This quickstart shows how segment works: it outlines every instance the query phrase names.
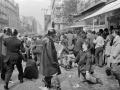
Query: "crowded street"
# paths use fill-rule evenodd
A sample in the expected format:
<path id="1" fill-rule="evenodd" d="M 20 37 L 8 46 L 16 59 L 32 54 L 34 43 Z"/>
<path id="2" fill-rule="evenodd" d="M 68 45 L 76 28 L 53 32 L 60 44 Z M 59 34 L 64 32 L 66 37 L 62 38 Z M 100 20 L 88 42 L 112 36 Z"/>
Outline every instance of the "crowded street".
<path id="1" fill-rule="evenodd" d="M 97 76 L 104 82 L 104 85 L 98 84 L 94 85 L 80 82 L 80 80 L 77 76 L 76 78 L 77 73 L 76 71 L 78 70 L 74 69 L 73 69 L 69 71 L 67 71 L 63 69 L 62 70 L 62 74 L 60 75 L 61 89 L 62 90 L 119 90 L 119 86 L 116 80 L 115 80 L 111 78 L 106 76 L 104 70 L 104 69 L 97 68 L 98 71 L 96 71 Z M 17 73 L 18 73 L 16 69 L 12 77 L 13 81 L 10 85 L 11 86 L 11 90 L 22 90 L 20 89 L 25 90 L 43 90 L 39 88 L 43 86 L 43 85 L 42 78 L 41 80 L 42 76 L 38 78 L 40 79 L 36 80 L 24 80 L 26 81 L 22 84 L 19 84 L 18 80 L 17 79 Z M 1 80 L 0 85 L 0 90 L 4 90 L 3 87 L 3 83 Z M 79 84 L 79 86 L 76 85 Z M 52 90 L 51 88 L 50 90 Z"/>
<path id="2" fill-rule="evenodd" d="M 80 80 L 77 76 L 76 78 L 77 72 L 76 72 L 77 70 L 75 69 L 69 71 L 67 71 L 63 69 L 62 70 L 62 75 L 60 77 L 61 86 L 61 90 L 119 90 L 119 86 L 116 80 L 115 80 L 111 78 L 106 76 L 104 70 L 105 69 L 102 69 L 98 68 L 99 71 L 96 71 L 97 76 L 102 79 L 102 80 L 104 83 L 104 85 L 97 84 L 95 85 L 91 85 L 93 84 L 89 85 L 89 84 L 80 82 Z M 16 69 L 15 71 L 12 78 L 14 82 L 10 84 L 11 88 L 11 90 L 22 90 L 20 89 L 25 90 L 43 90 L 39 88 L 43 86 L 43 85 L 42 78 L 41 80 L 42 76 L 38 78 L 40 79 L 36 80 L 24 80 L 26 81 L 22 84 L 19 84 L 18 80 L 17 79 L 17 73 L 18 73 Z M 3 83 L 1 80 L 0 85 L 0 90 L 4 90 L 3 87 Z M 76 85 L 79 84 L 79 86 Z"/>
<path id="3" fill-rule="evenodd" d="M 0 90 L 120 90 L 120 0 L 45 0 L 0 0 Z"/>

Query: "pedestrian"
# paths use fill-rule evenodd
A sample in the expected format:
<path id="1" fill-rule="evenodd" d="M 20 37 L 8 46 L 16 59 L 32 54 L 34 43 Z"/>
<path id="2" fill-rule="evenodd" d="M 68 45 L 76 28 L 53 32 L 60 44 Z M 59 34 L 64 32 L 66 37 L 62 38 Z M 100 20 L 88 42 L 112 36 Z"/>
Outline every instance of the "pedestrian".
<path id="1" fill-rule="evenodd" d="M 109 31 L 107 31 L 107 29 L 106 29 L 106 34 L 107 34 L 106 39 L 105 39 L 105 60 L 104 60 L 105 65 L 108 65 L 107 61 L 108 62 L 108 60 L 110 56 L 111 50 L 112 48 L 113 39 L 115 38 L 113 37 L 112 33 L 109 33 Z M 109 33 L 109 34 L 108 33 Z"/>
<path id="2" fill-rule="evenodd" d="M 120 44 L 118 43 L 120 43 L 120 39 L 119 32 L 117 29 L 115 29 L 112 34 L 114 38 L 112 48 L 111 46 L 111 51 L 110 56 L 108 62 L 108 64 L 116 62 L 115 63 L 118 61 L 119 63 L 119 55 L 120 49 L 119 48 Z M 110 66 L 109 64 L 108 66 Z"/>
<path id="3" fill-rule="evenodd" d="M 95 64 L 98 66 L 102 67 L 103 65 L 104 60 L 103 59 L 103 52 L 104 42 L 104 38 L 102 37 L 103 33 L 103 30 L 101 28 L 98 33 L 98 35 L 96 39 L 95 38 L 93 42 L 95 43 Z"/>
<path id="4" fill-rule="evenodd" d="M 55 34 L 56 34 L 54 29 L 50 29 L 52 30 L 49 30 L 46 36 L 43 40 L 43 48 L 41 56 L 40 67 L 39 69 L 41 74 L 45 77 L 44 78 L 43 80 L 45 84 L 45 87 L 50 88 L 51 88 L 51 80 L 54 74 L 59 74 L 57 75 L 61 74 L 61 72 L 58 61 L 57 57 L 57 53 L 54 45 L 54 38 Z"/>
<path id="5" fill-rule="evenodd" d="M 1 77 L 2 80 L 5 80 L 6 66 L 5 68 L 4 60 L 6 56 L 7 52 L 6 46 L 4 44 L 4 40 L 10 37 L 11 37 L 12 32 L 10 28 L 5 28 L 3 32 L 4 32 L 2 36 L 2 57 L 1 61 L 2 59 L 2 64 Z"/>
<path id="6" fill-rule="evenodd" d="M 5 65 L 6 69 L 5 78 L 5 83 L 4 87 L 6 90 L 10 89 L 8 87 L 9 82 L 13 72 L 15 64 L 17 68 L 19 73 L 18 78 L 20 81 L 20 83 L 23 83 L 23 74 L 22 61 L 22 57 L 21 52 L 24 52 L 25 50 L 23 46 L 22 40 L 21 42 L 17 37 L 18 32 L 15 28 L 12 33 L 12 36 L 8 38 L 7 37 L 4 41 L 4 45 L 6 46 L 7 50 L 6 56 L 4 60 Z"/>
<path id="7" fill-rule="evenodd" d="M 93 75 L 94 73 L 92 62 L 92 55 L 90 49 L 90 42 L 87 41 L 87 40 L 83 42 L 82 46 L 83 50 L 79 52 L 79 53 L 75 61 L 75 63 L 78 63 L 78 75 L 80 78 L 82 74 L 83 80 L 84 81 L 88 81 L 86 82 L 95 83 L 93 84 L 97 83 L 101 83 L 100 79 L 97 78 Z"/>
<path id="8" fill-rule="evenodd" d="M 85 77 L 86 71 L 91 72 L 92 58 L 92 56 L 90 50 L 89 51 L 90 46 L 89 42 L 85 41 L 84 41 L 82 45 L 82 49 L 79 53 L 75 59 L 75 63 L 78 63 L 78 74 L 79 78 L 81 73 L 82 74 L 85 80 Z"/>
<path id="9" fill-rule="evenodd" d="M 75 58 L 78 54 L 81 49 L 82 51 L 82 46 L 84 39 L 85 41 L 86 35 L 84 31 L 82 31 L 78 36 L 76 43 L 74 47 L 73 52 L 75 56 Z"/>
<path id="10" fill-rule="evenodd" d="M 109 65 L 107 69 L 106 70 L 107 75 L 111 75 L 115 76 L 115 77 L 118 81 L 120 87 L 120 41 L 119 30 L 118 29 L 114 29 L 113 33 L 112 34 L 114 37 L 112 48 L 112 52 L 111 52 L 109 60 L 108 58 L 109 61 Z"/>
<path id="11" fill-rule="evenodd" d="M 0 71 L 1 73 L 2 65 L 2 39 L 3 33 L 1 29 L 0 34 Z"/>
<path id="12" fill-rule="evenodd" d="M 91 30 L 90 30 L 86 33 L 88 33 L 87 36 L 88 41 L 89 39 L 90 45 L 90 49 L 92 56 L 92 63 L 95 64 L 95 43 L 94 45 L 93 41 L 95 38 L 95 36 Z"/>

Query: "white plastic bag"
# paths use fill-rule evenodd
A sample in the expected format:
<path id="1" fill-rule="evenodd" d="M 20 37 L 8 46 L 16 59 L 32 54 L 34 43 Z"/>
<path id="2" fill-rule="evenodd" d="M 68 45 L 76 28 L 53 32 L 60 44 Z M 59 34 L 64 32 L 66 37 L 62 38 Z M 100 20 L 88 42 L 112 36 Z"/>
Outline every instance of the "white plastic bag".
<path id="1" fill-rule="evenodd" d="M 42 90 L 50 90 L 46 87 L 38 87 Z"/>
<path id="2" fill-rule="evenodd" d="M 64 46 L 63 45 L 59 43 L 60 44 L 55 43 L 55 47 L 57 52 L 57 55 L 59 58 L 64 48 Z"/>
<path id="3" fill-rule="evenodd" d="M 90 80 L 90 76 L 91 77 L 89 72 L 87 70 L 86 72 L 86 79 L 89 80 Z"/>
<path id="4" fill-rule="evenodd" d="M 86 72 L 86 80 L 92 83 L 98 83 L 97 78 L 92 75 L 87 71 Z"/>

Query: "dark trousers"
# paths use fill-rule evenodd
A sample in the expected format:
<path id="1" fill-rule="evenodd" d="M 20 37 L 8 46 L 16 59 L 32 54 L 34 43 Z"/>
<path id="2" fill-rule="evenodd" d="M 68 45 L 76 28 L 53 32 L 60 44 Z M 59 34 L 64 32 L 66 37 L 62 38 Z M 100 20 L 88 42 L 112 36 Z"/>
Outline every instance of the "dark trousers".
<path id="1" fill-rule="evenodd" d="M 2 69 L 2 56 L 0 54 L 0 73 Z"/>
<path id="2" fill-rule="evenodd" d="M 15 63 L 17 64 L 10 64 L 5 63 L 6 72 L 5 77 L 5 83 L 8 84 L 11 78 L 14 68 L 15 65 L 16 65 L 17 69 L 19 73 L 18 76 L 18 80 L 23 80 L 23 70 L 22 63 L 20 62 Z"/>
<path id="3" fill-rule="evenodd" d="M 22 62 L 17 62 L 16 65 L 17 69 L 19 73 L 18 76 L 18 80 L 23 80 L 23 71 Z"/>
<path id="4" fill-rule="evenodd" d="M 96 47 L 95 54 L 95 64 L 99 66 L 102 66 L 103 64 L 103 47 L 98 47 L 97 49 Z"/>
<path id="5" fill-rule="evenodd" d="M 5 64 L 3 61 L 4 61 L 4 57 L 6 57 L 2 55 L 1 58 L 1 79 L 5 80 L 5 75 L 6 71 Z"/>
<path id="6" fill-rule="evenodd" d="M 45 86 L 49 88 L 51 88 L 51 82 L 52 76 L 48 76 L 44 78 L 45 82 Z"/>

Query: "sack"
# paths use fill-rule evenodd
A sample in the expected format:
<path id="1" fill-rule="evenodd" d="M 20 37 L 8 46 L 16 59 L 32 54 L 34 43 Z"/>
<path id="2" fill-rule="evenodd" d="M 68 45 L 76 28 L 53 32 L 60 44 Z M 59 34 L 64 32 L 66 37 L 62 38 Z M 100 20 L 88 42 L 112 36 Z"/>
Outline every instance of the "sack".
<path id="1" fill-rule="evenodd" d="M 24 73 L 24 77 L 28 79 L 37 79 L 38 77 L 38 69 L 36 63 L 28 60 L 28 61 L 25 68 Z"/>
<path id="2" fill-rule="evenodd" d="M 39 86 L 40 90 L 50 90 L 46 87 L 40 87 Z"/>
<path id="3" fill-rule="evenodd" d="M 86 74 L 86 80 L 89 82 L 93 83 L 97 83 L 98 82 L 96 77 L 95 77 L 91 74 L 88 72 Z"/>

